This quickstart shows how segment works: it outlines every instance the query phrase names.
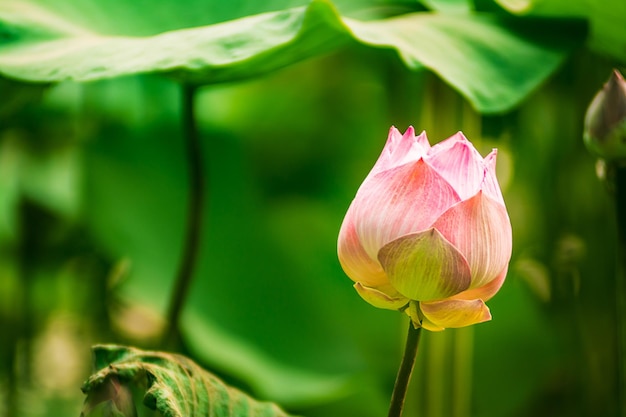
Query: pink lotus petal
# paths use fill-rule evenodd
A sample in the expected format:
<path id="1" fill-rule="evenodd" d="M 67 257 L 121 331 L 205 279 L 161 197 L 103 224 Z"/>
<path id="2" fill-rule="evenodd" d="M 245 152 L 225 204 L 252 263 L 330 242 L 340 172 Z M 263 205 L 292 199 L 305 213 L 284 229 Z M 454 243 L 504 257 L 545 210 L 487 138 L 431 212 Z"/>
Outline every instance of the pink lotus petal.
<path id="1" fill-rule="evenodd" d="M 359 281 L 354 286 L 354 287 L 358 294 L 367 302 L 375 307 L 384 309 L 397 310 L 405 306 L 409 303 L 409 299 L 408 299 L 397 292 L 393 287 L 389 285 L 377 288 L 373 288 L 362 285 Z"/>
<path id="2" fill-rule="evenodd" d="M 422 132 L 417 138 L 411 125 L 403 135 L 396 128 L 392 126 L 390 129 L 388 138 L 381 154 L 364 182 L 381 171 L 387 170 L 406 163 L 417 160 L 426 154 L 430 146 L 425 132 Z"/>
<path id="3" fill-rule="evenodd" d="M 425 131 L 422 131 L 416 138 L 416 144 L 420 146 L 424 153 L 425 155 L 430 150 L 431 146 L 429 142 Z M 410 126 L 411 130 L 412 129 L 414 127 Z"/>
<path id="4" fill-rule="evenodd" d="M 461 199 L 466 199 L 474 195 L 479 190 L 484 177 L 484 173 L 485 169 L 482 157 L 474 147 L 465 137 L 460 131 L 451 137 L 433 146 L 430 150 L 428 155 L 425 159 L 440 175 L 448 181 L 459 195 Z"/>
<path id="5" fill-rule="evenodd" d="M 455 190 L 432 168 L 421 159 L 417 161 L 379 173 L 364 183 L 359 190 L 347 214 L 353 219 L 355 229 L 361 244 L 371 259 L 377 259 L 378 252 L 383 245 L 403 235 L 425 230 L 448 208 L 460 200 Z"/>
<path id="6" fill-rule="evenodd" d="M 481 190 L 474 197 L 457 204 L 444 213 L 432 226 L 438 230 L 466 257 L 472 272 L 472 283 L 471 288 L 476 288 L 484 285 L 497 278 L 501 271 L 506 268 L 510 259 L 512 248 L 512 231 L 506 208 L 501 204 L 488 197 Z"/>
<path id="7" fill-rule="evenodd" d="M 504 283 L 508 268 L 508 264 L 504 269 L 495 279 L 484 285 L 476 288 L 472 288 L 458 294 L 452 297 L 452 299 L 467 300 L 471 300 L 480 299 L 486 302 L 494 296 L 499 290 Z"/>
<path id="8" fill-rule="evenodd" d="M 378 261 L 370 257 L 364 249 L 359 239 L 354 226 L 353 216 L 354 210 L 350 208 L 341 226 L 338 241 L 338 257 L 341 265 L 346 275 L 356 282 L 361 282 L 365 285 L 375 287 L 388 284 L 388 279 L 386 275 Z"/>
<path id="9" fill-rule="evenodd" d="M 463 255 L 434 228 L 429 230 L 404 236 L 390 242 L 379 251 L 378 258 L 386 273 L 392 286 L 402 295 L 413 300 L 426 301 L 441 299 L 455 295 L 469 288 L 471 281 L 469 265 Z"/>
<path id="10" fill-rule="evenodd" d="M 393 125 L 390 129 L 387 141 L 379 157 L 372 170 L 377 172 L 388 169 L 394 165 L 394 158 L 397 153 L 398 148 L 403 144 L 407 144 L 403 140 L 403 136 Z"/>
<path id="11" fill-rule="evenodd" d="M 396 163 L 395 166 L 397 166 L 417 160 L 423 157 L 428 153 L 430 146 L 425 131 L 421 132 L 419 136 L 416 137 L 412 126 L 411 125 L 405 134 L 404 133 L 403 140 L 410 144 L 410 147 L 397 155 Z"/>
<path id="12" fill-rule="evenodd" d="M 502 194 L 496 175 L 496 169 L 497 149 L 493 149 L 491 153 L 485 158 L 484 162 L 485 166 L 484 177 L 480 188 L 484 191 L 486 195 L 504 205 L 504 200 Z"/>
<path id="13" fill-rule="evenodd" d="M 441 301 L 425 302 L 420 303 L 420 309 L 424 317 L 422 325 L 432 326 L 438 328 L 456 328 L 463 327 L 491 320 L 491 315 L 489 309 L 482 300 L 445 300 Z"/>

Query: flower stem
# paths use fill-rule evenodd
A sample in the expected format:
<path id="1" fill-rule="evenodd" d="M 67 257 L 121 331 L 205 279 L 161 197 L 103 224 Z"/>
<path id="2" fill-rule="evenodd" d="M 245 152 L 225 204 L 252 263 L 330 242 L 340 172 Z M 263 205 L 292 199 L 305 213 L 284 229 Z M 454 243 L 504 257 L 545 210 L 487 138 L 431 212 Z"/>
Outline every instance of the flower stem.
<path id="1" fill-rule="evenodd" d="M 617 332 L 618 366 L 618 393 L 617 398 L 619 406 L 619 416 L 626 417 L 626 325 L 625 321 L 626 311 L 626 167 L 615 164 L 615 203 L 617 223 L 618 245 L 618 268 L 616 274 L 616 308 Z"/>
<path id="2" fill-rule="evenodd" d="M 400 417 L 402 413 L 407 391 L 415 361 L 421 332 L 421 327 L 416 329 L 410 321 L 404 353 L 396 379 L 389 409 L 388 417 Z"/>
<path id="3" fill-rule="evenodd" d="M 198 253 L 202 226 L 202 217 L 204 198 L 204 186 L 203 165 L 198 128 L 195 116 L 195 95 L 197 87 L 190 85 L 182 85 L 182 103 L 181 108 L 182 126 L 186 149 L 186 156 L 189 172 L 189 196 L 187 224 L 183 252 L 176 277 L 167 317 L 167 327 L 163 334 L 162 347 L 171 346 L 178 337 L 178 325 L 180 317 L 192 279 Z"/>

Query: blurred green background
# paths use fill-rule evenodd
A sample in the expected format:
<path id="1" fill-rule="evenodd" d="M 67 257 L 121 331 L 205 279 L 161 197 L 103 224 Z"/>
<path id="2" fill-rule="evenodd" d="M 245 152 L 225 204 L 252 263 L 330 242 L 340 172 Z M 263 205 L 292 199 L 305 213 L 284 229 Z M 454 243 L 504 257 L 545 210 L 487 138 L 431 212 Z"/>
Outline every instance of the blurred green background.
<path id="1" fill-rule="evenodd" d="M 481 113 L 444 78 L 418 65 L 410 68 L 392 51 L 353 41 L 255 77 L 204 86 L 198 90 L 196 110 L 201 131 L 207 198 L 199 261 L 182 321 L 179 351 L 258 398 L 275 401 L 292 413 L 314 417 L 385 416 L 408 322 L 403 315 L 370 307 L 359 298 L 335 257 L 337 232 L 349 203 L 383 147 L 390 126 L 426 130 L 432 144 L 462 130 L 484 155 L 498 147 L 498 173 L 513 226 L 514 248 L 508 278 L 499 294 L 489 304 L 494 320 L 471 328 L 424 334 L 405 415 L 435 417 L 618 416 L 615 290 L 616 233 L 610 188 L 597 178 L 599 168 L 582 143 L 582 122 L 587 105 L 615 67 L 625 69 L 626 34 L 621 26 L 603 18 L 612 14 L 626 16 L 618 1 L 595 9 L 584 2 L 484 2 L 379 2 L 375 18 L 435 8 L 462 20 L 480 10 L 515 19 L 511 27 L 531 29 L 534 15 L 576 20 L 588 30 L 570 34 L 578 41 L 517 106 Z M 156 349 L 182 248 L 189 183 L 180 124 L 180 86 L 172 74 L 131 74 L 87 82 L 34 83 L 12 75 L 0 80 L 0 416 L 79 416 L 83 398 L 79 388 L 91 369 L 90 346 L 95 343 L 120 343 Z M 533 40 L 551 51 L 554 34 L 543 25 Z M 358 2 L 346 2 L 348 12 L 358 16 Z M 441 56 L 463 54 L 464 50 L 440 50 Z"/>

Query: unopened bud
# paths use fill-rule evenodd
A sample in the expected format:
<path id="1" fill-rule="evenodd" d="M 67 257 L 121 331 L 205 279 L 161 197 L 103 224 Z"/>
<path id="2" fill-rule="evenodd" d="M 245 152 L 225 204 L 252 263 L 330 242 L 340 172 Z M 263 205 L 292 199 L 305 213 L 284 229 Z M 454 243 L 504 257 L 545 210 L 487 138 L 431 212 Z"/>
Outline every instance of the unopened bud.
<path id="1" fill-rule="evenodd" d="M 584 141 L 590 152 L 603 159 L 610 161 L 626 160 L 626 82 L 618 71 L 614 70 L 608 81 L 596 95 L 590 105 L 585 116 Z"/>

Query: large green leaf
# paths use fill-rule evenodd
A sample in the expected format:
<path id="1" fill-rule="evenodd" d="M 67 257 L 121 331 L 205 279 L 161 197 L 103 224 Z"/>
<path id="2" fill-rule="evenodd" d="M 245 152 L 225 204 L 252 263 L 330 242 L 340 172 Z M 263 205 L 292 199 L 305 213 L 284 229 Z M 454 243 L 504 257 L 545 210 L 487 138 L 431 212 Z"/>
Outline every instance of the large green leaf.
<path id="1" fill-rule="evenodd" d="M 474 104 L 479 111 L 489 113 L 508 110 L 519 103 L 555 70 L 565 57 L 565 52 L 581 42 L 583 33 L 578 26 L 552 22 L 525 22 L 509 20 L 486 14 L 460 14 L 415 13 L 384 20 L 366 22 L 344 19 L 359 41 L 373 45 L 394 48 L 409 68 L 427 67 L 439 75 Z M 557 33 L 550 25 L 557 25 L 563 32 Z"/>
<path id="2" fill-rule="evenodd" d="M 95 370 L 85 383 L 82 389 L 87 396 L 83 413 L 87 417 L 94 414 L 103 406 L 108 407 L 110 411 L 102 415 L 129 417 L 136 414 L 133 402 L 132 390 L 145 390 L 142 403 L 149 408 L 160 412 L 163 417 L 187 417 L 204 416 L 227 417 L 288 417 L 286 413 L 275 404 L 257 401 L 240 391 L 227 385 L 214 375 L 206 371 L 185 356 L 156 351 L 143 351 L 135 348 L 112 345 L 98 345 L 93 348 Z"/>
<path id="3" fill-rule="evenodd" d="M 354 41 L 373 46 L 395 49 L 410 69 L 430 68 L 467 97 L 478 110 L 485 112 L 505 111 L 517 104 L 553 72 L 572 48 L 582 41 L 582 30 L 552 22 L 532 25 L 533 36 L 511 28 L 511 22 L 492 17 L 461 12 L 448 15 L 421 13 L 408 13 L 398 17 L 363 21 L 342 16 L 328 0 L 313 0 L 306 6 L 275 10 L 300 3 L 292 1 L 270 2 L 264 7 L 251 7 L 248 2 L 234 5 L 229 13 L 215 5 L 205 11 L 195 2 L 191 2 L 190 13 L 184 13 L 171 2 L 160 3 L 164 8 L 129 6 L 130 2 L 116 1 L 112 12 L 91 1 L 81 3 L 65 0 L 57 4 L 43 0 L 7 0 L 0 5 L 0 74 L 28 81 L 49 82 L 65 80 L 86 81 L 144 72 L 163 72 L 187 81 L 204 84 L 231 81 L 266 73 L 313 56 L 323 54 Z"/>
<path id="4" fill-rule="evenodd" d="M 607 0 L 603 1 L 585 0 L 553 0 L 549 1 L 529 0 L 496 0 L 511 12 L 524 15 L 558 17 L 576 17 L 588 19 L 590 25 L 589 46 L 596 51 L 607 55 L 626 64 L 626 3 L 622 0 Z"/>
<path id="5" fill-rule="evenodd" d="M 333 7 L 326 1 L 314 1 L 310 6 L 246 16 L 239 19 L 202 26 L 163 31 L 147 36 L 129 35 L 125 26 L 117 27 L 114 33 L 93 30 L 87 21 L 80 26 L 62 14 L 54 14 L 50 9 L 34 9 L 20 8 L 21 1 L 11 1 L 0 6 L 0 22 L 4 21 L 1 27 L 5 39 L 0 60 L 1 71 L 8 76 L 33 81 L 58 81 L 67 79 L 85 81 L 143 72 L 183 72 L 182 77 L 196 82 L 214 82 L 227 81 L 268 72 L 300 60 L 332 49 L 346 39 L 333 34 L 332 27 L 339 25 L 338 17 Z M 138 21 L 150 20 L 143 18 Z"/>

